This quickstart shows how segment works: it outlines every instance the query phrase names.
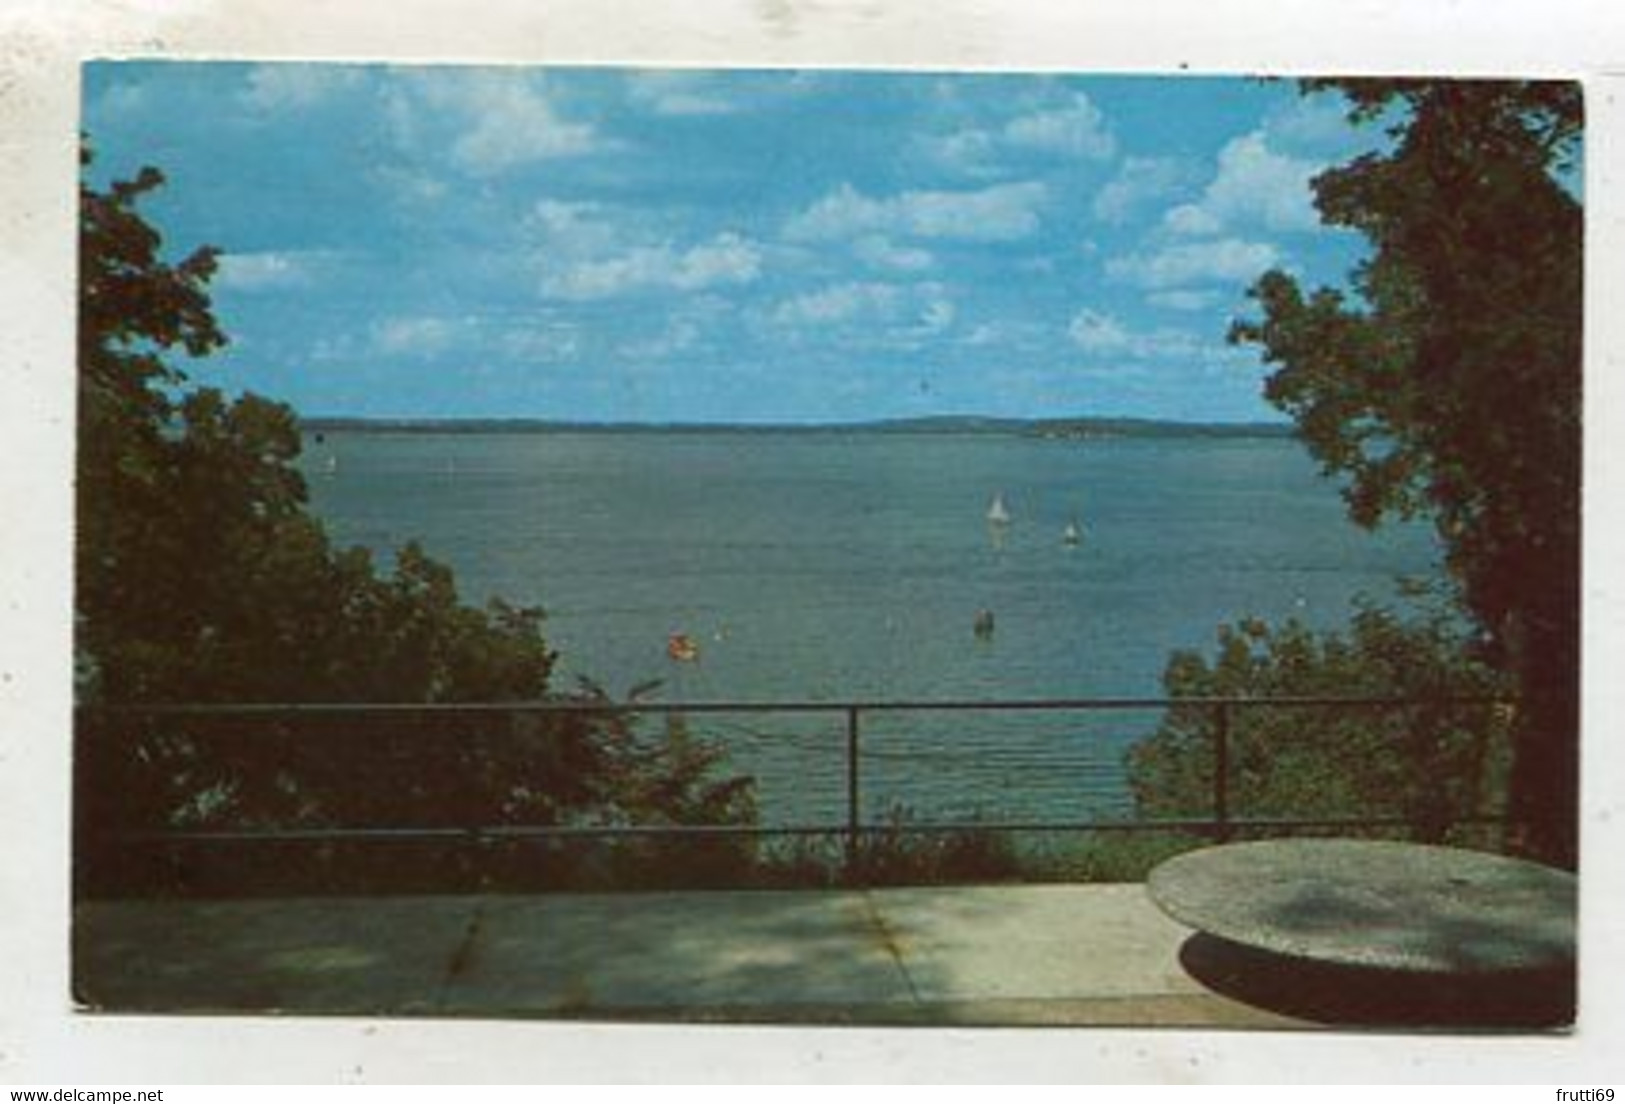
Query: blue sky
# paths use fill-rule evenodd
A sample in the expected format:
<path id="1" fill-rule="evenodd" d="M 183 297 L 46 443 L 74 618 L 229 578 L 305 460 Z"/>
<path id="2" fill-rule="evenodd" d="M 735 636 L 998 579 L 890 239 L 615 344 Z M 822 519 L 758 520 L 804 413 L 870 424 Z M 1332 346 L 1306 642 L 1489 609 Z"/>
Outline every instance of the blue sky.
<path id="1" fill-rule="evenodd" d="M 1280 417 L 1259 396 L 1265 370 L 1254 352 L 1223 341 L 1251 280 L 1276 265 L 1314 282 L 1338 282 L 1364 251 L 1359 238 L 1318 226 L 1307 181 L 1381 139 L 1348 126 L 1335 97 L 1299 97 L 1295 85 L 1227 78 L 274 64 L 99 62 L 85 67 L 84 124 L 96 151 L 97 182 L 156 164 L 169 183 L 145 208 L 177 253 L 206 242 L 225 250 L 214 301 L 232 347 L 188 369 L 200 381 L 285 399 L 307 415 L 554 418 L 578 420 L 804 422 L 951 413 L 1132 416 L 1225 422 Z"/>

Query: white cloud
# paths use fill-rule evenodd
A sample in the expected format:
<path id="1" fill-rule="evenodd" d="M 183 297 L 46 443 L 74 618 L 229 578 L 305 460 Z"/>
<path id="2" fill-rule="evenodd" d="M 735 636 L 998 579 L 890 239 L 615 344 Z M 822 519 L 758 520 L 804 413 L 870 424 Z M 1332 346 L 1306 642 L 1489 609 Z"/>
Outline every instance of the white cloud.
<path id="1" fill-rule="evenodd" d="M 889 198 L 871 198 L 844 184 L 789 221 L 785 233 L 797 239 L 827 239 L 875 234 L 899 234 L 917 237 L 982 241 L 1007 241 L 1028 237 L 1039 228 L 1038 209 L 1047 198 L 1047 188 L 1040 182 L 1020 182 L 997 185 L 974 191 L 908 191 Z"/>
<path id="2" fill-rule="evenodd" d="M 518 72 L 482 71 L 461 73 L 441 73 L 432 78 L 398 78 L 393 98 L 386 97 L 386 119 L 399 144 L 414 150 L 428 141 L 429 130 L 418 111 L 425 104 L 457 135 L 450 148 L 452 162 L 474 175 L 493 175 L 515 167 L 549 159 L 578 156 L 602 150 L 611 145 L 590 125 L 565 118 L 545 94 L 545 88 L 534 75 Z"/>
<path id="3" fill-rule="evenodd" d="M 950 327 L 954 322 L 957 312 L 953 302 L 944 298 L 934 298 L 925 303 L 918 316 L 918 324 L 924 330 L 931 333 L 940 332 Z"/>
<path id="4" fill-rule="evenodd" d="M 1092 207 L 1095 218 L 1108 223 L 1119 224 L 1144 207 L 1172 196 L 1188 183 L 1191 175 L 1190 167 L 1177 159 L 1158 157 L 1129 157 L 1124 160 L 1115 177 L 1104 185 L 1095 197 Z"/>
<path id="5" fill-rule="evenodd" d="M 1264 131 L 1255 131 L 1228 142 L 1219 155 L 1216 174 L 1197 203 L 1175 207 L 1165 216 L 1164 227 L 1174 233 L 1207 235 L 1221 233 L 1228 229 L 1257 225 L 1279 232 L 1314 230 L 1320 225 L 1313 206 L 1310 182 L 1322 167 L 1314 161 L 1288 156 L 1271 148 Z"/>
<path id="6" fill-rule="evenodd" d="M 543 77 L 532 71 L 485 69 L 445 69 L 391 70 L 377 84 L 373 116 L 401 154 L 418 162 L 431 160 L 476 176 L 494 176 L 509 169 L 551 159 L 576 157 L 617 147 L 589 123 L 571 119 L 558 107 Z"/>
<path id="7" fill-rule="evenodd" d="M 1036 154 L 1056 157 L 1107 160 L 1114 156 L 1118 145 L 1103 114 L 1086 95 L 1077 92 L 1058 101 L 1032 108 L 1005 121 L 1002 125 L 970 127 L 921 140 L 926 154 L 943 165 L 969 174 L 988 175 L 998 171 L 1000 158 L 1005 155 Z"/>
<path id="8" fill-rule="evenodd" d="M 781 301 L 770 314 L 771 321 L 778 326 L 793 329 L 818 329 L 822 336 L 829 336 L 829 329 L 845 325 L 859 330 L 863 342 L 873 345 L 907 343 L 938 335 L 952 327 L 958 312 L 942 285 L 932 282 L 913 285 L 899 285 L 875 281 L 853 281 L 820 288 Z"/>
<path id="9" fill-rule="evenodd" d="M 995 136 L 987 130 L 974 128 L 920 139 L 924 151 L 927 156 L 943 165 L 965 173 L 986 175 L 996 152 Z"/>
<path id="10" fill-rule="evenodd" d="M 977 323 L 960 339 L 963 345 L 976 348 L 1002 347 L 1008 349 L 1030 351 L 1053 344 L 1053 335 L 1048 329 L 1030 321 L 1002 318 L 991 321 Z"/>
<path id="11" fill-rule="evenodd" d="M 1281 154 L 1271 149 L 1262 133 L 1255 133 L 1233 140 L 1220 152 L 1218 176 L 1208 188 L 1202 204 L 1227 223 L 1239 218 L 1255 218 L 1272 230 L 1313 230 L 1320 222 L 1313 207 L 1310 181 L 1321 169 L 1315 162 Z"/>
<path id="12" fill-rule="evenodd" d="M 697 292 L 712 287 L 748 284 L 761 277 L 765 249 L 759 242 L 732 231 L 718 232 L 708 238 L 685 244 L 674 242 L 648 212 L 600 204 L 544 198 L 535 202 L 519 224 L 534 245 L 534 267 L 540 274 L 542 291 L 547 295 L 574 300 L 600 299 L 626 294 L 663 290 Z"/>
<path id="13" fill-rule="evenodd" d="M 1120 356 L 1138 360 L 1151 359 L 1189 358 L 1200 353 L 1203 344 L 1193 335 L 1182 330 L 1162 329 L 1143 331 L 1130 329 L 1113 316 L 1085 308 L 1075 315 L 1068 327 L 1068 335 L 1075 345 L 1087 353 Z"/>
<path id="14" fill-rule="evenodd" d="M 328 63 L 289 63 L 255 64 L 248 72 L 246 86 L 238 97 L 244 105 L 255 111 L 299 110 L 311 107 L 334 95 L 361 87 L 365 71 L 354 67 Z"/>
<path id="15" fill-rule="evenodd" d="M 1265 120 L 1264 128 L 1272 145 L 1280 148 L 1305 152 L 1339 152 L 1358 137 L 1353 126 L 1347 119 L 1348 103 L 1340 93 L 1319 92 L 1310 96 L 1300 96 L 1273 110 Z"/>
<path id="16" fill-rule="evenodd" d="M 543 292 L 567 299 L 594 299 L 641 291 L 668 289 L 694 291 L 718 285 L 750 283 L 761 274 L 762 250 L 755 242 L 728 231 L 682 251 L 668 244 L 634 247 L 612 257 L 579 260 L 544 278 Z"/>
<path id="17" fill-rule="evenodd" d="M 732 284 L 753 282 L 760 274 L 762 256 L 760 248 L 753 242 L 730 231 L 692 248 L 678 258 L 675 272 L 671 276 L 672 285 L 683 290 L 694 290 L 717 284 Z"/>
<path id="18" fill-rule="evenodd" d="M 1251 354 L 1244 350 L 1236 350 L 1218 338 L 1207 338 L 1183 329 L 1163 328 L 1140 330 L 1129 327 L 1113 316 L 1084 307 L 1075 315 L 1068 327 L 1068 336 L 1081 351 L 1098 363 L 1108 361 L 1220 370 L 1238 365 L 1252 363 Z"/>
<path id="19" fill-rule="evenodd" d="M 1130 335 L 1116 319 L 1108 315 L 1085 308 L 1077 313 L 1068 326 L 1068 334 L 1075 345 L 1089 352 L 1123 352 L 1133 343 Z"/>
<path id="20" fill-rule="evenodd" d="M 1198 204 L 1182 204 L 1167 210 L 1162 221 L 1163 228 L 1174 234 L 1185 236 L 1205 236 L 1220 233 L 1223 229 L 1223 223 L 1212 211 Z"/>
<path id="21" fill-rule="evenodd" d="M 348 362 L 363 354 L 361 348 L 361 342 L 349 333 L 319 336 L 311 342 L 308 358 L 312 363 L 332 364 Z"/>
<path id="22" fill-rule="evenodd" d="M 505 355 L 518 360 L 552 362 L 573 360 L 579 357 L 582 347 L 581 333 L 576 325 L 567 323 L 524 326 L 507 330 L 499 339 L 498 346 Z"/>
<path id="23" fill-rule="evenodd" d="M 871 282 L 853 282 L 824 288 L 798 295 L 779 303 L 773 313 L 773 320 L 782 325 L 797 326 L 818 325 L 847 321 L 860 316 L 883 316 L 892 313 L 899 298 L 899 291 L 894 285 Z"/>
<path id="24" fill-rule="evenodd" d="M 621 355 L 632 359 L 647 360 L 659 360 L 693 348 L 699 341 L 701 334 L 699 326 L 691 319 L 679 318 L 670 321 L 663 330 L 651 337 L 624 342 L 616 349 Z"/>
<path id="25" fill-rule="evenodd" d="M 671 254 L 668 249 L 641 248 L 616 258 L 579 263 L 543 280 L 542 290 L 547 294 L 568 299 L 584 299 L 601 298 L 660 285 L 668 277 Z"/>
<path id="26" fill-rule="evenodd" d="M 430 316 L 397 316 L 375 320 L 370 331 L 370 347 L 373 352 L 387 356 L 426 356 L 435 354 L 450 346 L 457 328 L 451 320 Z"/>
<path id="27" fill-rule="evenodd" d="M 540 237 L 550 251 L 577 254 L 609 251 L 616 247 L 618 238 L 615 221 L 606 217 L 606 210 L 598 204 L 583 202 L 570 202 L 544 198 L 535 203 L 524 217 L 522 225 L 528 231 Z"/>
<path id="28" fill-rule="evenodd" d="M 1028 236 L 1038 229 L 1039 219 L 1036 209 L 1046 198 L 1047 191 L 1042 183 L 1027 182 L 999 185 L 971 193 L 933 192 L 908 192 L 902 197 L 909 227 L 920 236 L 977 240 L 1011 240 Z"/>
<path id="29" fill-rule="evenodd" d="M 1281 254 L 1269 243 L 1227 238 L 1210 240 L 1173 242 L 1147 254 L 1133 254 L 1108 260 L 1105 266 L 1106 274 L 1113 280 L 1156 291 L 1204 283 L 1248 283 L 1281 261 Z"/>
<path id="30" fill-rule="evenodd" d="M 1184 311 L 1198 311 L 1210 309 L 1218 304 L 1223 297 L 1219 292 L 1211 290 L 1174 289 L 1149 293 L 1145 300 L 1152 305 L 1165 308 Z"/>
<path id="31" fill-rule="evenodd" d="M 452 154 L 463 166 L 478 173 L 494 173 L 518 165 L 551 158 L 575 155 L 591 151 L 595 145 L 592 128 L 563 121 L 542 101 L 522 94 L 515 94 L 483 114 L 473 129 L 457 141 Z"/>
<path id="32" fill-rule="evenodd" d="M 899 246 L 882 235 L 875 234 L 863 237 L 854 243 L 854 252 L 860 259 L 873 266 L 900 272 L 913 272 L 922 271 L 933 266 L 935 259 L 929 251 L 915 247 Z"/>
<path id="33" fill-rule="evenodd" d="M 115 84 L 103 90 L 86 113 L 87 119 L 91 117 L 104 121 L 134 117 L 147 111 L 153 100 L 147 87 L 139 84 Z"/>
<path id="34" fill-rule="evenodd" d="M 838 189 L 817 201 L 807 210 L 793 217 L 785 229 L 790 238 L 805 239 L 832 238 L 891 229 L 902 229 L 906 220 L 899 208 L 899 200 L 888 201 L 872 199 L 860 193 L 844 182 Z"/>
<path id="35" fill-rule="evenodd" d="M 669 116 L 687 116 L 725 114 L 737 110 L 738 104 L 712 86 L 708 77 L 699 73 L 647 71 L 633 74 L 627 78 L 628 96 L 633 103 L 658 115 Z"/>
<path id="36" fill-rule="evenodd" d="M 312 277 L 312 269 L 326 256 L 315 252 L 277 251 L 252 253 L 226 253 L 221 256 L 215 282 L 216 287 L 237 290 L 252 291 L 299 286 L 308 283 Z"/>
<path id="37" fill-rule="evenodd" d="M 398 77 L 380 83 L 378 99 L 378 120 L 397 150 L 416 153 L 426 142 L 426 130 L 420 111 L 420 82 Z"/>
<path id="38" fill-rule="evenodd" d="M 1109 159 L 1116 152 L 1116 143 L 1100 110 L 1083 93 L 1076 93 L 1067 104 L 1056 109 L 1039 111 L 1010 120 L 1001 131 L 1005 143 L 1019 148 L 1097 160 Z"/>
<path id="39" fill-rule="evenodd" d="M 449 190 L 445 182 L 428 172 L 415 168 L 387 165 L 373 165 L 367 170 L 373 181 L 395 201 L 409 207 L 434 204 L 445 197 Z"/>

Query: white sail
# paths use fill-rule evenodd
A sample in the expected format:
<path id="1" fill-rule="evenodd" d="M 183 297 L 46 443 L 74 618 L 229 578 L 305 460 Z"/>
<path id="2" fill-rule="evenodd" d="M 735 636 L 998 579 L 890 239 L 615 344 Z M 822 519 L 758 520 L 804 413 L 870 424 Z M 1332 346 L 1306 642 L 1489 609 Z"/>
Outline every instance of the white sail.
<path id="1" fill-rule="evenodd" d="M 999 525 L 1010 524 L 1010 515 L 1001 494 L 995 494 L 987 513 L 987 519 L 990 524 Z"/>

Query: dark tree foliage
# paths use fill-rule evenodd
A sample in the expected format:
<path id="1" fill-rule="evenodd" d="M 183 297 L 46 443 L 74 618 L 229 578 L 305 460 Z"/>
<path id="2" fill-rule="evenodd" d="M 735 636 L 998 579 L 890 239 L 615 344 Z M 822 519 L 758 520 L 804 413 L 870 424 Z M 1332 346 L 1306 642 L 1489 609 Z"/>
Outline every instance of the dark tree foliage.
<path id="1" fill-rule="evenodd" d="M 1232 708 L 1229 733 L 1228 803 L 1232 816 L 1247 818 L 1400 818 L 1425 842 L 1443 842 L 1460 822 L 1493 814 L 1505 778 L 1509 709 L 1485 699 L 1506 693 L 1505 681 L 1492 669 L 1468 657 L 1459 622 L 1444 610 L 1404 617 L 1368 604 L 1358 611 L 1346 633 L 1316 633 L 1295 620 L 1274 628 L 1253 618 L 1219 628 L 1218 648 L 1211 661 L 1192 651 L 1173 655 L 1163 678 L 1171 698 L 1411 698 L 1423 703 L 1396 707 L 1261 706 Z M 1154 818 L 1210 818 L 1215 811 L 1216 726 L 1212 707 L 1192 703 L 1171 708 L 1156 733 L 1130 750 L 1129 782 L 1141 815 Z"/>
<path id="2" fill-rule="evenodd" d="M 164 259 L 160 236 L 135 208 L 164 178 L 151 168 L 102 192 L 82 185 L 77 597 L 85 699 L 121 702 L 300 700 L 452 701 L 544 698 L 554 658 L 541 633 L 541 612 L 494 601 L 483 611 L 460 604 L 451 572 L 410 543 L 398 552 L 391 575 L 380 577 L 365 549 L 335 550 L 306 506 L 307 487 L 295 464 L 302 442 L 292 409 L 251 393 L 231 400 L 216 389 L 192 386 L 166 353 L 202 357 L 227 343 L 212 313 L 207 289 L 219 252 L 205 246 L 175 264 Z"/>
<path id="3" fill-rule="evenodd" d="M 573 714 L 566 720 L 439 713 L 432 722 L 273 723 L 175 718 L 141 720 L 105 707 L 149 703 L 605 701 L 594 688 L 563 696 L 549 686 L 555 659 L 542 634 L 542 611 L 494 600 L 481 610 L 460 601 L 451 571 L 411 543 L 396 552 L 391 572 L 380 575 L 366 549 L 335 549 L 306 505 L 307 489 L 296 465 L 302 440 L 291 408 L 252 394 L 230 399 L 216 389 L 191 385 L 173 357 L 203 357 L 227 343 L 207 295 L 218 253 L 207 246 L 173 262 L 137 204 L 164 181 L 156 169 L 102 190 L 81 184 L 76 666 L 81 717 L 79 823 L 101 833 L 197 828 L 739 822 L 755 817 L 750 780 L 716 777 L 721 752 L 706 741 L 643 733 L 619 714 Z M 248 862 L 173 869 L 165 876 L 227 889 Z M 363 868 L 371 878 L 382 869 L 374 856 Z M 721 859 L 737 861 L 743 852 L 731 844 Z"/>
<path id="4" fill-rule="evenodd" d="M 1388 516 L 1431 516 L 1445 545 L 1448 565 L 1494 662 L 1513 676 L 1521 702 L 1510 791 L 1515 848 L 1566 866 L 1576 862 L 1578 797 L 1582 254 L 1582 206 L 1560 178 L 1574 170 L 1583 128 L 1581 90 L 1573 83 L 1358 79 L 1303 82 L 1306 94 L 1333 88 L 1347 96 L 1353 123 L 1386 125 L 1390 147 L 1327 171 L 1313 183 L 1323 221 L 1361 232 L 1373 250 L 1353 273 L 1351 294 L 1324 287 L 1307 294 L 1283 271 L 1267 273 L 1251 290 L 1263 317 L 1236 323 L 1231 338 L 1257 344 L 1276 369 L 1267 384 L 1267 398 L 1294 417 L 1301 435 L 1326 472 L 1344 476 L 1351 518 L 1368 527 Z"/>

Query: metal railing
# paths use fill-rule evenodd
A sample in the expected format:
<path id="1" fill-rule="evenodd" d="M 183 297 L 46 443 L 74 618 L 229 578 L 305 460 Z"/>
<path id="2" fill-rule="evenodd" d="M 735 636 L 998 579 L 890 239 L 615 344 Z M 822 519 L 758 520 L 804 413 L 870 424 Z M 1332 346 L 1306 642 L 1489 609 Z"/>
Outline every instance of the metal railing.
<path id="1" fill-rule="evenodd" d="M 531 717 L 585 721 L 655 717 L 697 718 L 741 714 L 821 716 L 840 720 L 845 814 L 838 821 L 796 824 L 470 824 L 454 826 L 366 825 L 176 829 L 160 828 L 128 833 L 131 839 L 165 844 L 414 840 L 424 841 L 680 837 L 822 836 L 843 839 L 848 866 L 855 865 L 866 836 L 879 832 L 926 834 L 968 831 L 1006 833 L 1181 831 L 1226 841 L 1239 832 L 1395 828 L 1411 825 L 1404 815 L 1294 817 L 1237 815 L 1233 802 L 1232 732 L 1236 713 L 1264 709 L 1394 711 L 1420 707 L 1487 708 L 1509 704 L 1507 699 L 1488 697 L 1435 698 L 1306 696 L 1288 697 L 1067 698 L 1009 701 L 962 700 L 918 701 L 621 703 L 577 700 L 519 703 L 377 704 L 192 704 L 97 707 L 81 710 L 77 763 L 83 768 L 106 750 L 85 745 L 87 727 L 114 734 L 165 719 L 278 723 L 292 728 L 294 739 L 317 718 L 420 721 Z M 884 823 L 865 818 L 865 721 L 879 716 L 1044 713 L 1173 710 L 1208 712 L 1213 747 L 1211 816 L 1171 818 L 1112 817 L 924 820 Z M 1503 814 L 1476 807 L 1450 817 L 1454 825 L 1497 825 Z M 207 726 L 188 730 L 189 738 L 208 740 Z M 93 834 L 99 826 L 81 821 L 79 831 Z M 82 804 L 86 774 L 80 770 Z"/>

